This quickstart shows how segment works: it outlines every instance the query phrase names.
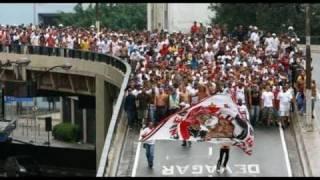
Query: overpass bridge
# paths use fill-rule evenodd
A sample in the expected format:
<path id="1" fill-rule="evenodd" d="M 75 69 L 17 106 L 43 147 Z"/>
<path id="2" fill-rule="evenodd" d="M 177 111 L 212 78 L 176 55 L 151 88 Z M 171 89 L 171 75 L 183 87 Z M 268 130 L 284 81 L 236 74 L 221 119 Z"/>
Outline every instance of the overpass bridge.
<path id="1" fill-rule="evenodd" d="M 32 52 L 33 47 L 29 46 L 28 54 L 0 53 L 0 58 L 1 62 L 0 73 L 1 80 L 5 87 L 5 94 L 13 96 L 38 96 L 42 95 L 79 96 L 79 102 L 83 106 L 91 108 L 93 116 L 91 124 L 95 124 L 92 129 L 96 150 L 97 176 L 109 176 L 114 163 L 119 161 L 121 145 L 124 140 L 125 134 L 127 127 L 127 122 L 124 117 L 123 105 L 124 95 L 131 71 L 131 67 L 127 63 L 116 57 L 90 52 L 85 52 L 78 50 L 63 49 L 59 48 L 54 49 L 55 55 L 50 57 L 44 52 Z M 51 68 L 61 66 L 67 63 L 72 65 L 71 69 L 67 70 L 59 68 Z M 29 59 L 29 63 L 19 63 L 19 59 Z M 12 62 L 8 67 L 3 64 L 8 64 L 8 60 Z M 72 54 L 72 57 L 68 57 L 67 54 Z M 86 103 L 93 104 L 88 106 Z M 67 52 L 72 51 L 72 53 Z"/>
<path id="2" fill-rule="evenodd" d="M 205 143 L 199 144 L 195 144 L 191 147 L 183 148 L 175 142 L 158 142 L 155 151 L 155 170 L 148 169 L 146 163 L 141 144 L 138 140 L 139 132 L 135 132 L 127 131 L 127 123 L 123 109 L 123 100 L 131 69 L 129 65 L 118 58 L 110 56 L 88 52 L 74 51 L 75 56 L 71 58 L 64 56 L 68 50 L 64 50 L 64 53 L 53 56 L 42 55 L 31 53 L 27 55 L 23 54 L 14 54 L 0 53 L 0 58 L 3 65 L 7 59 L 14 60 L 23 58 L 27 58 L 31 61 L 29 65 L 21 68 L 21 76 L 17 76 L 15 67 L 1 67 L 0 72 L 1 80 L 8 83 L 12 83 L 17 85 L 13 92 L 24 94 L 30 86 L 30 81 L 35 80 L 36 87 L 37 91 L 34 95 L 54 94 L 59 93 L 60 95 L 73 96 L 85 97 L 85 99 L 95 98 L 94 102 L 95 110 L 93 111 L 95 124 L 94 128 L 95 134 L 97 172 L 96 176 L 100 177 L 105 176 L 290 176 L 295 175 L 296 171 L 300 165 L 299 158 L 292 154 L 298 150 L 294 142 L 287 144 L 286 140 L 291 136 L 289 131 L 284 132 L 281 128 L 274 127 L 274 128 L 257 127 L 255 132 L 256 144 L 254 150 L 254 155 L 250 157 L 244 157 L 238 149 L 232 150 L 232 156 L 229 169 L 231 173 L 222 175 L 217 174 L 214 167 L 218 154 L 218 148 Z M 61 65 L 67 63 L 73 64 L 70 70 L 57 69 L 47 72 L 51 67 Z M 41 78 L 34 78 L 40 76 L 41 74 Z"/>

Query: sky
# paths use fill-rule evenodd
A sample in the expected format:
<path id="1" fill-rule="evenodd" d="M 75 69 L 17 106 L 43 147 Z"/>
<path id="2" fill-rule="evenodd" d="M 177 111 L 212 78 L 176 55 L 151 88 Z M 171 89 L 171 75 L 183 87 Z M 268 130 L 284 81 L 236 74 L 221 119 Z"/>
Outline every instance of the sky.
<path id="1" fill-rule="evenodd" d="M 36 13 L 56 13 L 60 11 L 67 12 L 73 12 L 73 9 L 76 4 L 77 3 L 0 3 L 0 24 L 11 24 L 11 25 L 15 24 L 19 25 L 20 24 L 28 24 L 33 23 L 34 19 L 34 6 L 35 4 Z M 38 22 L 38 19 L 36 14 L 36 22 Z M 85 7 L 87 3 L 83 6 Z"/>

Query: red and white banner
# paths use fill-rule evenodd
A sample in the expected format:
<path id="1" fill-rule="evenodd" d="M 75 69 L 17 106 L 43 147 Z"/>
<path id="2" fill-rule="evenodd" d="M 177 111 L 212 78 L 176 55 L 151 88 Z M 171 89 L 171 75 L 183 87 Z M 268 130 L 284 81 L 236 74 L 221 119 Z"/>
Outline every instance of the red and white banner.
<path id="1" fill-rule="evenodd" d="M 235 146 L 237 146 L 243 150 L 246 154 L 251 155 L 254 141 L 253 130 L 249 120 L 244 118 L 249 116 L 241 116 L 237 106 L 229 94 L 218 94 L 207 98 L 195 105 L 180 111 L 166 118 L 152 131 L 141 141 L 152 140 L 176 140 L 199 141 L 204 141 L 217 144 L 224 143 L 231 143 Z"/>

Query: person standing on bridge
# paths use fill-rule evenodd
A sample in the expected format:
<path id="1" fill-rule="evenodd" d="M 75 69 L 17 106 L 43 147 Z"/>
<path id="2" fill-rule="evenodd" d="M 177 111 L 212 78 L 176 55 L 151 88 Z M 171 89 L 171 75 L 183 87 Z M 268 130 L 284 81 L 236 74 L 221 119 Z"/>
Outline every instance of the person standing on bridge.
<path id="1" fill-rule="evenodd" d="M 153 168 L 154 152 L 154 148 L 155 140 L 148 140 L 143 143 L 143 148 L 147 149 L 146 150 L 146 155 L 148 163 L 149 168 Z M 149 125 L 145 128 L 143 130 L 141 134 L 141 139 L 146 137 L 154 128 L 154 125 L 152 121 L 151 121 L 147 124 Z"/>
<path id="2" fill-rule="evenodd" d="M 129 88 L 128 90 L 128 94 L 125 99 L 124 109 L 127 113 L 128 121 L 128 125 L 131 130 L 133 126 L 133 125 L 136 120 L 137 114 L 136 102 L 136 98 L 132 91 L 132 88 Z"/>

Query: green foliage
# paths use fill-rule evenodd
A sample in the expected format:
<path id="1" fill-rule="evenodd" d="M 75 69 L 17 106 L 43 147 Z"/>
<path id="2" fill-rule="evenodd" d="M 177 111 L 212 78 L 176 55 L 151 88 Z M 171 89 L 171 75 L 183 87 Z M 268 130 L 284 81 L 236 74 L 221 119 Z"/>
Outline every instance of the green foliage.
<path id="1" fill-rule="evenodd" d="M 53 129 L 52 133 L 55 139 L 64 141 L 69 142 L 75 142 L 79 141 L 80 137 L 80 129 L 77 125 L 73 125 L 70 123 L 62 123 L 55 125 Z"/>
<path id="2" fill-rule="evenodd" d="M 130 30 L 142 30 L 146 28 L 147 20 L 147 7 L 145 3 L 98 3 L 98 18 L 100 21 L 101 27 L 106 27 L 115 30 L 125 29 Z M 65 26 L 88 27 L 91 25 L 95 25 L 97 11 L 96 13 L 96 4 L 91 3 L 85 10 L 79 2 L 74 8 L 75 13 L 61 13 L 56 21 L 65 25 Z"/>
<path id="3" fill-rule="evenodd" d="M 291 3 L 246 3 L 219 3 L 217 4 L 211 4 L 210 9 L 216 12 L 216 17 L 212 19 L 213 23 L 223 24 L 227 24 L 231 31 L 237 24 L 241 24 L 245 26 L 254 25 L 261 29 L 278 33 L 285 32 L 287 31 L 288 26 L 292 25 L 299 36 L 303 36 L 305 33 L 305 13 L 304 9 L 303 4 Z M 310 4 L 311 30 L 311 35 L 318 35 L 318 30 L 320 27 L 320 4 Z"/>

